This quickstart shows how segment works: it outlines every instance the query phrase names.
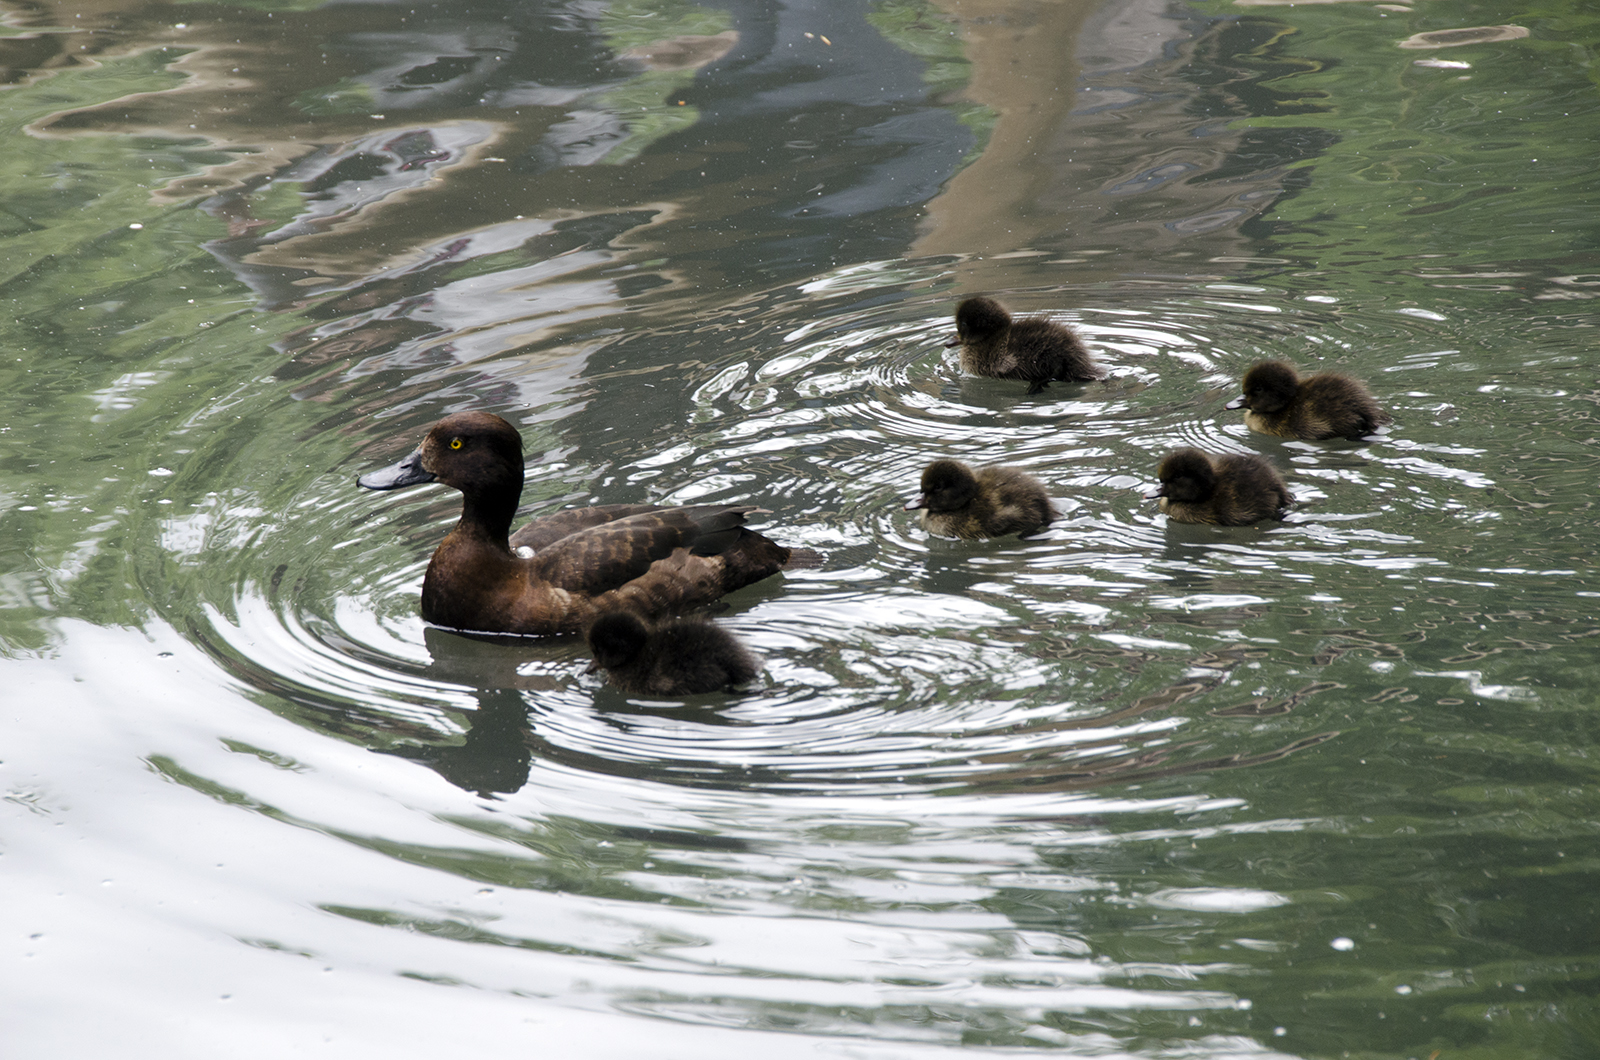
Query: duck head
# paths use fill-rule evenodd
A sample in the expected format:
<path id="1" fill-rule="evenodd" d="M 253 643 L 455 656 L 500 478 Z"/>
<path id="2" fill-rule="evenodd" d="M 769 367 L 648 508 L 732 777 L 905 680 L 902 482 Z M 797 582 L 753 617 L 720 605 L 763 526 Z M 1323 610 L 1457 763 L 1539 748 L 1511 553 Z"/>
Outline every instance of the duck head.
<path id="1" fill-rule="evenodd" d="M 419 448 L 394 465 L 360 476 L 357 481 L 363 488 L 387 490 L 436 481 L 460 491 L 464 495 L 463 523 L 504 539 L 509 529 L 523 487 L 524 473 L 521 437 L 512 425 L 495 414 L 477 411 L 457 413 L 444 418 L 432 427 Z"/>
<path id="2" fill-rule="evenodd" d="M 417 449 L 396 464 L 359 476 L 357 481 L 360 486 L 375 490 L 389 490 L 436 481 L 466 493 L 513 489 L 519 494 L 523 483 L 523 463 L 521 439 L 516 429 L 499 416 L 484 412 L 465 412 L 451 415 L 437 422 Z"/>
<path id="3" fill-rule="evenodd" d="M 939 460 L 927 465 L 921 478 L 921 492 L 906 502 L 904 510 L 925 509 L 935 513 L 961 510 L 971 503 L 978 491 L 977 480 L 970 468 L 955 460 Z"/>
<path id="4" fill-rule="evenodd" d="M 649 634 L 642 621 L 633 614 L 623 611 L 612 611 L 597 617 L 585 635 L 594 659 L 585 672 L 594 673 L 603 668 L 610 669 L 624 666 L 636 658 L 645 647 Z"/>
<path id="5" fill-rule="evenodd" d="M 995 299 L 985 296 L 978 296 L 964 300 L 959 304 L 956 313 L 956 334 L 945 342 L 946 347 L 958 346 L 967 341 L 980 340 L 1000 333 L 1010 326 L 1012 319 L 1010 313 Z"/>
<path id="6" fill-rule="evenodd" d="M 1260 414 L 1271 415 L 1283 410 L 1292 400 L 1301 383 L 1294 367 L 1282 361 L 1265 361 L 1255 365 L 1244 375 L 1242 383 L 1243 396 L 1228 403 L 1226 409 L 1246 409 Z"/>
<path id="7" fill-rule="evenodd" d="M 1211 497 L 1216 489 L 1216 471 L 1209 457 L 1198 449 L 1186 448 L 1170 452 L 1159 465 L 1157 476 L 1161 484 L 1158 490 L 1145 495 L 1146 499 L 1160 498 L 1181 503 L 1200 503 Z"/>

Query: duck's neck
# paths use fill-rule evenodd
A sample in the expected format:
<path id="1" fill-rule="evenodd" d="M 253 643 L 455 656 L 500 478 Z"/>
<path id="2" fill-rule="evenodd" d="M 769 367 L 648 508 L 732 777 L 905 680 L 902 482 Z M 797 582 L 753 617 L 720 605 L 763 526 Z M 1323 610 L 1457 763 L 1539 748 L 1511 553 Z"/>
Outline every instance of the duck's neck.
<path id="1" fill-rule="evenodd" d="M 466 534 L 495 545 L 504 550 L 509 550 L 508 538 L 520 496 L 520 481 L 516 490 L 503 490 L 463 495 L 462 514 L 454 533 Z"/>

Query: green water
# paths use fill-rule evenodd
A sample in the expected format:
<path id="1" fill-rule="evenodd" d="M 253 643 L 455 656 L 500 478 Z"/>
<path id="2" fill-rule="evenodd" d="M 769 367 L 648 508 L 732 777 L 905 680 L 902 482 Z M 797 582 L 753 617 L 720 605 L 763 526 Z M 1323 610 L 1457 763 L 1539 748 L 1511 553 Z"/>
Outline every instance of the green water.
<path id="1" fill-rule="evenodd" d="M 1597 204 L 1594 16 L 1579 4 L 1041 5 L 983 5 L 369 5 L 28 9 L 7 21 L 0 231 L 0 632 L 6 1036 L 17 1056 L 386 1054 L 534 1047 L 551 1056 L 996 1056 L 1557 1058 L 1600 1055 L 1595 570 Z M 734 593 L 715 617 L 764 656 L 766 674 L 745 694 L 632 701 L 589 675 L 581 642 L 481 643 L 422 625 L 415 603 L 424 564 L 459 507 L 447 489 L 363 494 L 353 477 L 408 451 L 436 417 L 465 407 L 496 410 L 523 430 L 529 515 L 584 502 L 760 503 L 771 536 L 824 552 L 826 563 Z M 1076 325 L 1112 376 L 1026 398 L 1023 385 L 961 377 L 943 342 L 956 300 L 979 289 Z M 1289 443 L 1249 434 L 1225 404 L 1247 366 L 1269 356 L 1363 376 L 1397 421 L 1363 442 Z M 1045 481 L 1065 517 L 1041 537 L 972 543 L 929 538 L 900 506 L 937 455 L 1023 465 Z M 1262 454 L 1283 470 L 1299 505 L 1282 526 L 1170 527 L 1146 500 L 1160 455 L 1179 444 Z M 1400 48 L 1414 34 L 1508 24 L 1528 33 L 1450 48 Z"/>

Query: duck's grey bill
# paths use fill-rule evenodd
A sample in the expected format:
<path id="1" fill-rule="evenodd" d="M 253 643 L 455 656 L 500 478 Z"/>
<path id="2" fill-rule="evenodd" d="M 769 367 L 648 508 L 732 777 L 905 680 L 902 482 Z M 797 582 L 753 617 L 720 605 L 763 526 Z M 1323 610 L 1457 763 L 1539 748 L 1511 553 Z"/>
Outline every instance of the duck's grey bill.
<path id="1" fill-rule="evenodd" d="M 413 452 L 398 463 L 366 474 L 358 477 L 358 485 L 369 489 L 381 491 L 390 490 L 412 485 L 432 482 L 436 480 L 436 475 L 423 469 L 421 463 L 422 455 L 419 449 Z"/>
<path id="2" fill-rule="evenodd" d="M 1223 408 L 1231 410 L 1244 408 L 1247 401 L 1247 397 L 1241 396 L 1226 404 Z"/>
<path id="3" fill-rule="evenodd" d="M 928 504 L 927 496 L 924 494 L 918 494 L 907 499 L 903 510 L 907 511 L 926 508 Z"/>

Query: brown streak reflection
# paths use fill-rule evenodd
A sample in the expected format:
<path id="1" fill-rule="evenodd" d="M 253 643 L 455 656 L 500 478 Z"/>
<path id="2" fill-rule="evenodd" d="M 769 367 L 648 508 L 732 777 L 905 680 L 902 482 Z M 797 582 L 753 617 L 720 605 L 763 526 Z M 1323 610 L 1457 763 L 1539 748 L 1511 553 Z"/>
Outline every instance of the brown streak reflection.
<path id="1" fill-rule="evenodd" d="M 1298 704 L 1311 696 L 1321 692 L 1348 687 L 1336 682 L 1324 681 L 1313 683 L 1284 699 L 1272 700 L 1266 697 L 1260 697 L 1234 707 L 1218 709 L 1210 712 L 1214 717 L 1262 717 L 1288 713 Z"/>
<path id="2" fill-rule="evenodd" d="M 1155 752 L 1148 752 L 1133 759 L 1091 767 L 1063 768 L 1058 765 L 1048 768 L 1020 770 L 1005 774 L 992 775 L 972 784 L 970 789 L 980 792 L 992 789 L 1012 791 L 1025 790 L 1031 793 L 1081 790 L 1098 787 L 1167 778 L 1208 771 L 1258 765 L 1282 759 L 1293 753 L 1318 745 L 1341 734 L 1335 730 L 1306 737 L 1271 751 L 1254 754 L 1234 754 L 1149 768 L 1144 768 L 1151 763 L 1163 761 L 1174 752 L 1194 744 L 1181 744 Z"/>
<path id="3" fill-rule="evenodd" d="M 929 203 L 924 231 L 912 250 L 918 254 L 966 253 L 983 257 L 1034 245 L 1042 234 L 1059 232 L 1065 225 L 1063 218 L 1031 208 L 1055 175 L 1041 157 L 1041 147 L 1072 110 L 1077 71 L 1069 61 L 1079 32 L 1097 2 L 1018 3 L 1013 0 L 936 0 L 936 5 L 961 23 L 972 73 L 965 97 L 993 108 L 1000 118 L 981 156 L 950 180 L 941 195 Z M 983 266 L 974 264 L 964 282 L 975 289 L 986 289 Z"/>

